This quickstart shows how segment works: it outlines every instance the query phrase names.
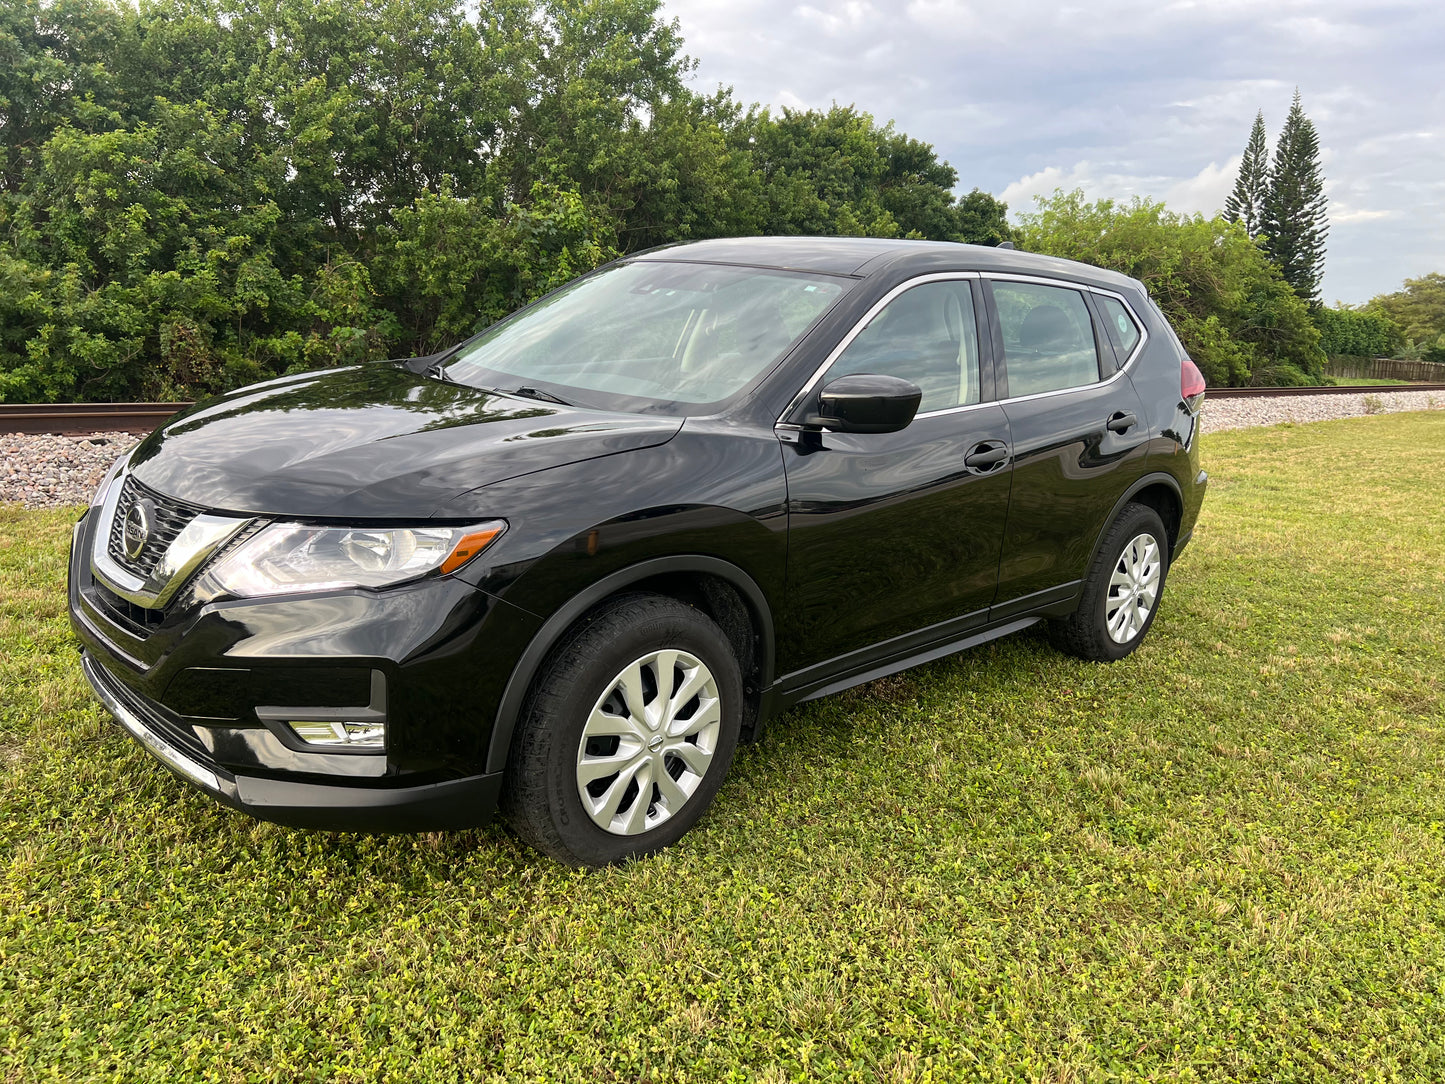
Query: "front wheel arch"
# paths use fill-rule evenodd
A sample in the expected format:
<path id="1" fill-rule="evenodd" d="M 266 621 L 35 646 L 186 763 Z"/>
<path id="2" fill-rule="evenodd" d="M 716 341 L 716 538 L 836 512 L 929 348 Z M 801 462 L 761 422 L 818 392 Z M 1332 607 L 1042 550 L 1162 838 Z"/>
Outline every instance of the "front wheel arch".
<path id="1" fill-rule="evenodd" d="M 508 679 L 496 713 L 488 749 L 486 772 L 495 773 L 505 770 L 516 726 L 529 691 L 552 650 L 581 618 L 616 595 L 642 589 L 645 582 L 684 577 L 715 577 L 736 591 L 747 610 L 756 637 L 755 696 L 772 684 L 775 670 L 775 636 L 771 610 L 763 591 L 747 572 L 724 560 L 704 555 L 678 555 L 649 559 L 605 576 L 572 597 L 548 618 L 524 650 Z"/>

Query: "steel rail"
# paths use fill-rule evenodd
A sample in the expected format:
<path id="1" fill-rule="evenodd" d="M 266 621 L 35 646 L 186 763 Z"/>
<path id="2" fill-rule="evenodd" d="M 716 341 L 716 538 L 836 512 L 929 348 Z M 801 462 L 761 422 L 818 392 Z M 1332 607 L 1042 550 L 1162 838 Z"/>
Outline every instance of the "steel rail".
<path id="1" fill-rule="evenodd" d="M 1322 395 L 1363 395 L 1385 393 L 1422 391 L 1427 392 L 1445 392 L 1445 384 L 1419 384 L 1307 387 L 1270 387 L 1206 388 L 1206 402 L 1210 399 L 1222 400 L 1233 399 L 1278 397 L 1283 398 Z"/>
<path id="2" fill-rule="evenodd" d="M 149 433 L 191 403 L 181 403 L 86 403 L 44 404 L 0 404 L 0 433 L 83 435 L 105 432 Z"/>

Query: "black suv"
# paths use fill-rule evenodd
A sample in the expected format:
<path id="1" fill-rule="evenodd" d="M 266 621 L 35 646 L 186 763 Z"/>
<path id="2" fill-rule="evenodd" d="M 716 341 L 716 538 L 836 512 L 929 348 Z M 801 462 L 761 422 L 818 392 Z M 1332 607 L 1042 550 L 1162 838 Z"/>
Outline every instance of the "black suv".
<path id="1" fill-rule="evenodd" d="M 225 804 L 283 824 L 352 830 L 426 830 L 480 825 L 500 806 L 523 839 L 567 863 L 597 865 L 651 852 L 676 840 L 700 817 L 721 785 L 737 746 L 785 708 L 1049 620 L 1061 647 L 1090 659 L 1115 660 L 1135 649 L 1154 619 L 1169 566 L 1190 537 L 1206 488 L 1196 446 L 1203 380 L 1140 282 L 1069 261 L 963 245 L 866 239 L 762 238 L 710 241 L 655 250 L 602 267 L 441 355 L 286 377 L 219 397 L 177 416 L 114 467 L 74 532 L 68 600 L 89 681 L 123 727 L 169 767 Z"/>

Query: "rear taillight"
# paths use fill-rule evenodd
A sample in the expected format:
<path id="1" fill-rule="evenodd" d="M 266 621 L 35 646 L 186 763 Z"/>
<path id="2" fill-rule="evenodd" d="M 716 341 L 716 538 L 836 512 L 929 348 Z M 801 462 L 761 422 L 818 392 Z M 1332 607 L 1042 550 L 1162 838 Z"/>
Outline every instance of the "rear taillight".
<path id="1" fill-rule="evenodd" d="M 1184 399 L 1191 402 L 1205 392 L 1206 384 L 1203 374 L 1191 359 L 1186 356 L 1181 360 L 1181 394 Z"/>

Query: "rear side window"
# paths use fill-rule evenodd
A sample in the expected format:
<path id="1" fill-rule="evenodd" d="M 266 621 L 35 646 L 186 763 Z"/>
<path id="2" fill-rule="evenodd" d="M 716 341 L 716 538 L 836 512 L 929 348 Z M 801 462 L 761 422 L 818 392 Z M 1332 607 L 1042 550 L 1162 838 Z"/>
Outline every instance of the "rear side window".
<path id="1" fill-rule="evenodd" d="M 1129 357 L 1137 346 L 1141 338 L 1141 332 L 1126 307 L 1117 299 L 1102 295 L 1096 295 L 1106 320 L 1111 323 L 1114 333 L 1121 348 L 1121 360 Z"/>
<path id="2" fill-rule="evenodd" d="M 992 285 L 1003 338 L 1009 397 L 1020 396 L 1086 385 L 1100 381 L 1099 359 L 1090 312 L 1081 292 L 1072 289 L 1019 282 L 995 281 Z"/>
<path id="3" fill-rule="evenodd" d="M 917 384 L 923 393 L 919 414 L 979 402 L 979 357 L 975 315 L 970 285 L 965 279 L 926 283 L 907 290 L 886 305 L 855 338 L 824 374 L 823 384 L 841 376 L 864 373 L 897 376 Z"/>

